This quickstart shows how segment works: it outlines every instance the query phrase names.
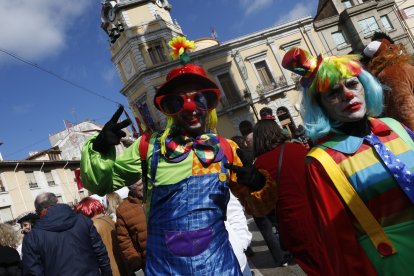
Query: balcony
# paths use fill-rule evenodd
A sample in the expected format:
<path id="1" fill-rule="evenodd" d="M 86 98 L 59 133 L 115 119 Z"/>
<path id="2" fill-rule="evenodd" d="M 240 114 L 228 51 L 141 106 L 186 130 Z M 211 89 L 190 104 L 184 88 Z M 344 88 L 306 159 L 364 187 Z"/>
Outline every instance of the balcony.
<path id="1" fill-rule="evenodd" d="M 57 184 L 53 181 L 48 181 L 48 186 L 50 187 L 57 186 Z"/>
<path id="2" fill-rule="evenodd" d="M 38 185 L 38 183 L 36 182 L 28 182 L 29 188 L 32 189 L 39 188 Z"/>

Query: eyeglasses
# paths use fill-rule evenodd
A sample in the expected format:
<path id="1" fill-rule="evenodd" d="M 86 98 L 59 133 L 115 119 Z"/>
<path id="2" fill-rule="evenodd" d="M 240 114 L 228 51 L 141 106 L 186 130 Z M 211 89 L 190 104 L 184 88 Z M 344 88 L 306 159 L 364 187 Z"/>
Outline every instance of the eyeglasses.
<path id="1" fill-rule="evenodd" d="M 196 106 L 199 110 L 206 111 L 210 111 L 217 106 L 220 94 L 220 89 L 203 89 L 199 90 L 192 94 L 175 94 L 161 95 L 155 98 L 155 103 L 163 113 L 169 116 L 173 116 L 183 111 L 185 103 L 190 101 L 194 102 Z"/>

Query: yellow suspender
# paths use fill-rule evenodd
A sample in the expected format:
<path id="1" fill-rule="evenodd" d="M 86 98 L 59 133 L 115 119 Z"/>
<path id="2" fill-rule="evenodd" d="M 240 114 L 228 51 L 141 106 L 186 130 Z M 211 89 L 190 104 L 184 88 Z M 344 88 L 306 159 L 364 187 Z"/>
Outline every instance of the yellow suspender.
<path id="1" fill-rule="evenodd" d="M 349 182 L 345 175 L 338 165 L 325 150 L 315 147 L 307 154 L 319 161 L 322 165 L 335 186 L 340 195 L 362 227 L 378 251 L 379 245 L 384 243 L 392 247 L 392 255 L 397 252 L 381 226 L 366 206 L 352 186 Z"/>

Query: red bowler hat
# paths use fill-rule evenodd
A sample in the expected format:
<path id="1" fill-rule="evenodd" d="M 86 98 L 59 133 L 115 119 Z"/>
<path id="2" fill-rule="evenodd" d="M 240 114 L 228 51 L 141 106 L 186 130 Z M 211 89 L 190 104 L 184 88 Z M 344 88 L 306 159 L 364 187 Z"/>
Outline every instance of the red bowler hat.
<path id="1" fill-rule="evenodd" d="M 187 64 L 183 66 L 172 70 L 168 73 L 166 77 L 166 81 L 157 91 L 154 98 L 154 103 L 157 108 L 159 107 L 155 103 L 155 98 L 158 96 L 167 94 L 172 92 L 171 91 L 175 88 L 180 85 L 187 83 L 196 83 L 199 87 L 199 89 L 204 89 L 211 88 L 218 89 L 218 87 L 212 80 L 208 78 L 203 68 L 197 65 L 193 64 Z"/>

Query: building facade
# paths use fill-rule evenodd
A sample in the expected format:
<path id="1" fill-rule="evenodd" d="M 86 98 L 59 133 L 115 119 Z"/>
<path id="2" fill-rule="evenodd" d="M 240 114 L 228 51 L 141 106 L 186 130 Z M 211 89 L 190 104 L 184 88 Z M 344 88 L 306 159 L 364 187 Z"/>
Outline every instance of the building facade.
<path id="1" fill-rule="evenodd" d="M 326 50 L 324 54 L 331 55 L 339 55 L 351 53 L 361 53 L 364 48 L 371 40 L 373 34 L 377 31 L 386 33 L 398 44 L 403 44 L 409 53 L 414 53 L 414 42 L 411 33 L 407 24 L 413 24 L 410 17 L 414 15 L 414 4 L 412 0 L 394 2 L 394 0 L 319 0 L 317 13 L 314 19 L 314 26 Z M 401 9 L 409 15 L 405 21 L 402 15 Z M 411 6 L 406 3 L 411 1 Z"/>
<path id="2" fill-rule="evenodd" d="M 52 192 L 57 195 L 59 202 L 71 205 L 75 204 L 82 198 L 88 195 L 86 190 L 78 188 L 75 176 L 75 171 L 80 165 L 80 161 L 68 161 L 60 159 L 60 152 L 56 149 L 49 151 L 45 151 L 38 154 L 30 160 L 0 161 L 0 222 L 5 223 L 13 223 L 17 216 L 24 212 L 34 210 L 34 200 L 38 194 L 46 192 Z"/>
<path id="3" fill-rule="evenodd" d="M 296 86 L 297 78 L 282 68 L 281 61 L 285 52 L 293 46 L 301 46 L 316 56 L 323 51 L 323 45 L 313 27 L 313 18 L 307 17 L 295 21 L 275 26 L 222 43 L 212 38 L 187 38 L 196 41 L 196 48 L 191 54 L 192 62 L 202 66 L 209 77 L 217 83 L 223 93 L 218 110 L 219 119 L 218 132 L 228 138 L 238 133 L 238 124 L 243 120 L 256 121 L 258 111 L 265 106 L 272 108 L 279 124 L 292 133 L 302 122 L 300 108 L 301 95 Z M 152 104 L 154 95 L 157 89 L 165 80 L 166 74 L 172 69 L 179 66 L 179 62 L 172 60 L 169 56 L 168 42 L 172 37 L 183 35 L 183 31 L 177 21 L 173 21 L 170 15 L 171 5 L 167 0 L 126 0 L 108 1 L 102 4 L 102 27 L 109 36 L 112 60 L 118 72 L 123 85 L 121 92 L 127 99 L 134 114 L 152 130 L 159 130 L 164 127 L 165 118 Z"/>

